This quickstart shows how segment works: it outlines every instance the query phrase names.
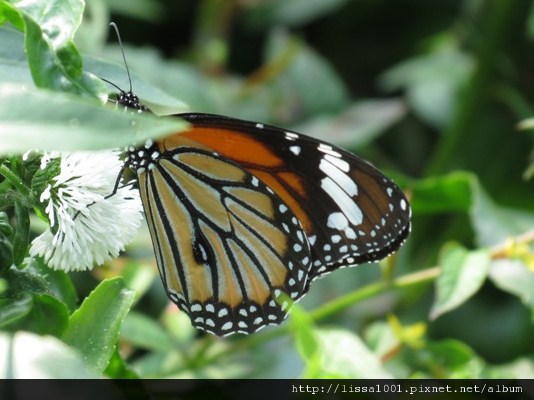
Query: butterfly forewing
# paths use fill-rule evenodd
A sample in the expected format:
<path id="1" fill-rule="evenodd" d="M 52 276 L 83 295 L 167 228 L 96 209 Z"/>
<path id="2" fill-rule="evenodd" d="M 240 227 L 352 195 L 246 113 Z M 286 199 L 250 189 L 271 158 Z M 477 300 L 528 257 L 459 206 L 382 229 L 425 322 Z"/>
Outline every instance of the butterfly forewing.
<path id="1" fill-rule="evenodd" d="M 147 148 L 130 154 L 130 162 L 137 171 L 140 190 L 155 250 L 158 267 L 168 295 L 184 311 L 188 313 L 194 326 L 221 336 L 237 332 L 251 333 L 268 324 L 278 324 L 286 317 L 288 302 L 277 297 L 282 293 L 297 301 L 305 292 L 312 260 L 308 241 L 298 219 L 274 191 L 259 179 L 232 161 L 212 151 L 208 151 L 200 147 L 192 148 L 185 137 L 181 144 L 175 143 L 172 149 L 147 143 Z"/>
<path id="2" fill-rule="evenodd" d="M 312 138 L 293 132 L 266 125 L 208 114 L 179 114 L 180 117 L 191 123 L 192 128 L 182 135 L 171 136 L 162 142 L 165 147 L 172 148 L 176 139 L 185 137 L 232 160 L 272 189 L 293 212 L 301 223 L 311 250 L 312 265 L 307 282 L 338 268 L 381 259 L 392 253 L 402 244 L 409 232 L 411 211 L 404 195 L 398 187 L 369 163 L 342 149 Z"/>

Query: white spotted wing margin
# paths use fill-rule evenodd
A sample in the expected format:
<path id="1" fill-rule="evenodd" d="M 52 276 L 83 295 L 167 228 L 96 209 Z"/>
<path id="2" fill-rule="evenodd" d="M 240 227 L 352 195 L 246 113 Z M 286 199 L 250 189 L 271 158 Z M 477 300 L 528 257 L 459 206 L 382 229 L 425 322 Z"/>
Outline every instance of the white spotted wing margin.
<path id="1" fill-rule="evenodd" d="M 274 192 L 258 179 L 235 163 L 215 153 L 195 148 L 180 147 L 154 160 L 149 168 L 137 169 L 140 190 L 162 280 L 168 296 L 190 317 L 193 326 L 219 336 L 241 333 L 250 334 L 267 325 L 276 325 L 286 319 L 289 303 L 276 301 L 282 292 L 296 302 L 306 291 L 311 259 L 309 244 L 298 220 Z"/>

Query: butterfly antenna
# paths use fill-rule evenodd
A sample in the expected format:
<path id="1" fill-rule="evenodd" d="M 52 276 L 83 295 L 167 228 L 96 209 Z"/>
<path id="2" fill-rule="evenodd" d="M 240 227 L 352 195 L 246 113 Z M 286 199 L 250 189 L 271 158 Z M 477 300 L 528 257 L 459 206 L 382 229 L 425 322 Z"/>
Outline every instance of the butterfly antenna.
<path id="1" fill-rule="evenodd" d="M 128 65 L 126 59 L 121 39 L 119 31 L 117 26 L 114 22 L 110 22 L 110 24 L 109 25 L 113 27 L 116 33 L 120 47 L 123 59 L 127 73 L 129 81 L 129 87 L 131 93 L 132 91 L 132 83 Z M 105 82 L 112 83 L 108 81 L 107 81 Z M 111 84 L 116 87 L 118 86 Z"/>
<path id="2" fill-rule="evenodd" d="M 111 85 L 121 92 L 122 92 L 122 89 L 118 86 L 112 82 L 104 78 L 100 77 L 98 78 L 105 82 Z"/>

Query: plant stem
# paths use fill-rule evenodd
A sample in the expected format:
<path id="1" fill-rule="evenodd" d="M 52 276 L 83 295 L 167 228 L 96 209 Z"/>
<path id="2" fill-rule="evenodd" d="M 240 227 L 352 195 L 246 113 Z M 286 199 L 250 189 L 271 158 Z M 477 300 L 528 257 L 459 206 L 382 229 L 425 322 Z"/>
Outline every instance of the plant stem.
<path id="1" fill-rule="evenodd" d="M 370 284 L 348 294 L 338 298 L 312 311 L 311 315 L 314 321 L 320 320 L 328 316 L 339 312 L 359 302 L 385 292 L 391 289 L 401 289 L 425 283 L 433 280 L 439 275 L 440 267 L 434 267 L 400 277 L 392 281 L 382 281 Z"/>
<path id="2" fill-rule="evenodd" d="M 10 182 L 16 187 L 23 196 L 27 197 L 30 193 L 30 189 L 23 183 L 21 179 L 8 168 L 4 165 L 0 165 L 0 175 L 4 176 Z"/>

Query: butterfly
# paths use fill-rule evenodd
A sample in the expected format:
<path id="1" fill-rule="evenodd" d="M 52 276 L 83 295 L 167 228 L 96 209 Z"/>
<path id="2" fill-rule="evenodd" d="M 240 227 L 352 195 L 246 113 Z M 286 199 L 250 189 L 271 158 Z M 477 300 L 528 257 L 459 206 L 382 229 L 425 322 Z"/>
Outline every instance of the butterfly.
<path id="1" fill-rule="evenodd" d="M 340 268 L 379 260 L 396 251 L 409 235 L 411 211 L 408 200 L 399 187 L 369 163 L 338 147 L 302 134 L 268 125 L 212 114 L 187 113 L 175 115 L 189 123 L 189 129 L 155 141 L 150 140 L 138 147 L 130 147 L 126 150 L 124 169 L 129 168 L 135 172 L 162 282 L 170 299 L 189 315 L 193 326 L 219 336 L 237 333 L 250 334 L 266 326 L 279 324 L 286 318 L 290 304 L 302 298 L 314 280 Z M 120 89 L 115 100 L 117 104 L 140 112 L 148 110 L 131 91 L 127 91 Z"/>

